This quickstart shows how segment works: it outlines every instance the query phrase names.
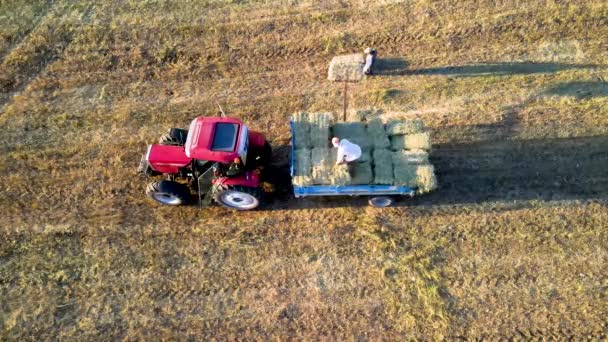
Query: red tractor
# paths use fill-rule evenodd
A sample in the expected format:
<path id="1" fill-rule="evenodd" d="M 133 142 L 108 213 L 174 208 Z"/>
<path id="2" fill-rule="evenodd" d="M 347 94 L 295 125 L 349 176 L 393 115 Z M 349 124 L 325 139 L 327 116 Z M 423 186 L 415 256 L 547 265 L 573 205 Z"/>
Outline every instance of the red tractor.
<path id="1" fill-rule="evenodd" d="M 223 117 L 197 117 L 191 123 L 188 130 L 173 128 L 165 135 L 160 138 L 159 144 L 149 145 L 146 153 L 142 158 L 138 169 L 139 173 L 150 176 L 164 176 L 164 179 L 155 181 L 148 185 L 146 191 L 151 198 L 164 205 L 180 205 L 193 202 L 195 192 L 200 204 L 208 204 L 213 200 L 226 207 L 239 210 L 248 210 L 256 208 L 260 203 L 263 192 L 260 186 L 261 172 L 270 161 L 272 149 L 263 134 L 251 130 L 239 119 Z"/>

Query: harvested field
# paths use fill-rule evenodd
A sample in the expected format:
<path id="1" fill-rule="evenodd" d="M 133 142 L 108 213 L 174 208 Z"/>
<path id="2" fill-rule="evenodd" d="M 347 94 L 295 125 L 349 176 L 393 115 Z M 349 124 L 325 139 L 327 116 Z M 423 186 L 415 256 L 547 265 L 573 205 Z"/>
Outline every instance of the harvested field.
<path id="1" fill-rule="evenodd" d="M 608 4 L 604 1 L 322 1 L 170 1 L 0 0 L 0 332 L 1 341 L 62 340 L 538 340 L 607 340 L 608 220 L 608 58 L 606 51 Z M 365 198 L 294 199 L 289 190 L 289 120 L 293 113 L 342 112 L 342 84 L 328 81 L 328 65 L 334 56 L 359 52 L 369 44 L 378 49 L 380 63 L 375 75 L 349 85 L 348 108 L 376 108 L 409 120 L 422 120 L 433 135 L 431 159 L 441 188 L 382 210 L 368 207 Z M 268 137 L 274 148 L 265 205 L 253 212 L 233 212 L 217 207 L 159 207 L 144 195 L 147 180 L 135 177 L 134 170 L 146 146 L 172 127 L 186 127 L 195 115 L 217 115 L 218 106 Z"/>

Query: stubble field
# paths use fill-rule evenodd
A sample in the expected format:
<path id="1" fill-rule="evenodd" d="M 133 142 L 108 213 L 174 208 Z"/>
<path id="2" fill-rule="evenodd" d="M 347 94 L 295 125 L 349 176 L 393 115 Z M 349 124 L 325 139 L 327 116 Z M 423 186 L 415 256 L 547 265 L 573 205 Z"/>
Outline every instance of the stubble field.
<path id="1" fill-rule="evenodd" d="M 608 338 L 608 68 L 608 4 L 602 1 L 322 1 L 39 1 L 7 0 L 0 5 L 0 340 L 46 339 L 82 340 L 105 339 L 338 339 L 342 340 Z M 327 64 L 335 54 L 359 51 L 370 44 L 379 50 L 380 74 L 351 87 L 350 107 L 376 107 L 423 119 L 434 133 L 433 158 L 441 187 L 435 192 L 381 211 L 367 206 L 364 199 L 296 200 L 289 193 L 286 170 L 289 139 L 288 117 L 295 111 L 341 110 L 341 86 L 326 81 Z M 265 133 L 275 148 L 275 189 L 266 205 L 254 212 L 231 212 L 221 208 L 161 208 L 144 196 L 146 182 L 134 174 L 143 149 L 171 127 L 185 127 L 194 116 L 217 114 L 216 101 L 229 113 Z"/>

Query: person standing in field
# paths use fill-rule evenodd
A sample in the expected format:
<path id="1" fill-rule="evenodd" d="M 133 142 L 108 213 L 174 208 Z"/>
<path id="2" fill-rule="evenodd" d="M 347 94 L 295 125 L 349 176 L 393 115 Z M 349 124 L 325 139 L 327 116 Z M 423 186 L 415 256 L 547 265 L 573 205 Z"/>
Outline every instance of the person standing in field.
<path id="1" fill-rule="evenodd" d="M 365 55 L 366 53 L 365 64 L 363 70 L 364 74 L 367 75 L 373 75 L 373 68 L 377 53 L 375 49 L 370 48 L 366 48 L 364 51 Z"/>
<path id="2" fill-rule="evenodd" d="M 337 152 L 336 165 L 352 162 L 360 158 L 362 152 L 360 146 L 351 142 L 346 139 L 341 140 L 335 136 L 332 140 L 332 144 L 334 148 L 337 148 Z"/>

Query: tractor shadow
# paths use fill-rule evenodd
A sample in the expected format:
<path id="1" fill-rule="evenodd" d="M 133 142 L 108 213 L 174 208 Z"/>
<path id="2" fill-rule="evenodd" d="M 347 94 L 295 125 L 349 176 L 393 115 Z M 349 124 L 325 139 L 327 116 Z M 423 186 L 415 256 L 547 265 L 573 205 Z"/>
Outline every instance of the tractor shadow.
<path id="1" fill-rule="evenodd" d="M 565 70 L 597 68 L 601 66 L 593 64 L 575 64 L 563 63 L 541 62 L 506 62 L 484 63 L 456 66 L 437 67 L 417 69 L 408 69 L 409 64 L 404 58 L 391 57 L 377 59 L 376 75 L 383 76 L 433 75 L 440 75 L 456 77 L 504 76 L 549 73 L 553 73 Z"/>
<path id="2" fill-rule="evenodd" d="M 575 97 L 578 100 L 596 97 L 604 97 L 608 96 L 608 82 L 601 80 L 599 81 L 577 81 L 562 83 L 549 88 L 542 94 L 550 96 Z"/>
<path id="3" fill-rule="evenodd" d="M 608 135 L 594 137 L 564 138 L 529 140 L 490 140 L 471 143 L 452 143 L 435 145 L 430 161 L 435 165 L 440 188 L 429 194 L 398 202 L 396 206 L 443 205 L 532 200 L 556 201 L 560 200 L 605 198 L 608 194 Z M 295 199 L 292 190 L 288 159 L 269 170 L 276 191 L 267 195 L 267 204 L 261 210 L 355 207 L 367 206 L 366 197 L 312 197 Z M 289 146 L 280 146 L 279 150 L 289 150 Z"/>

